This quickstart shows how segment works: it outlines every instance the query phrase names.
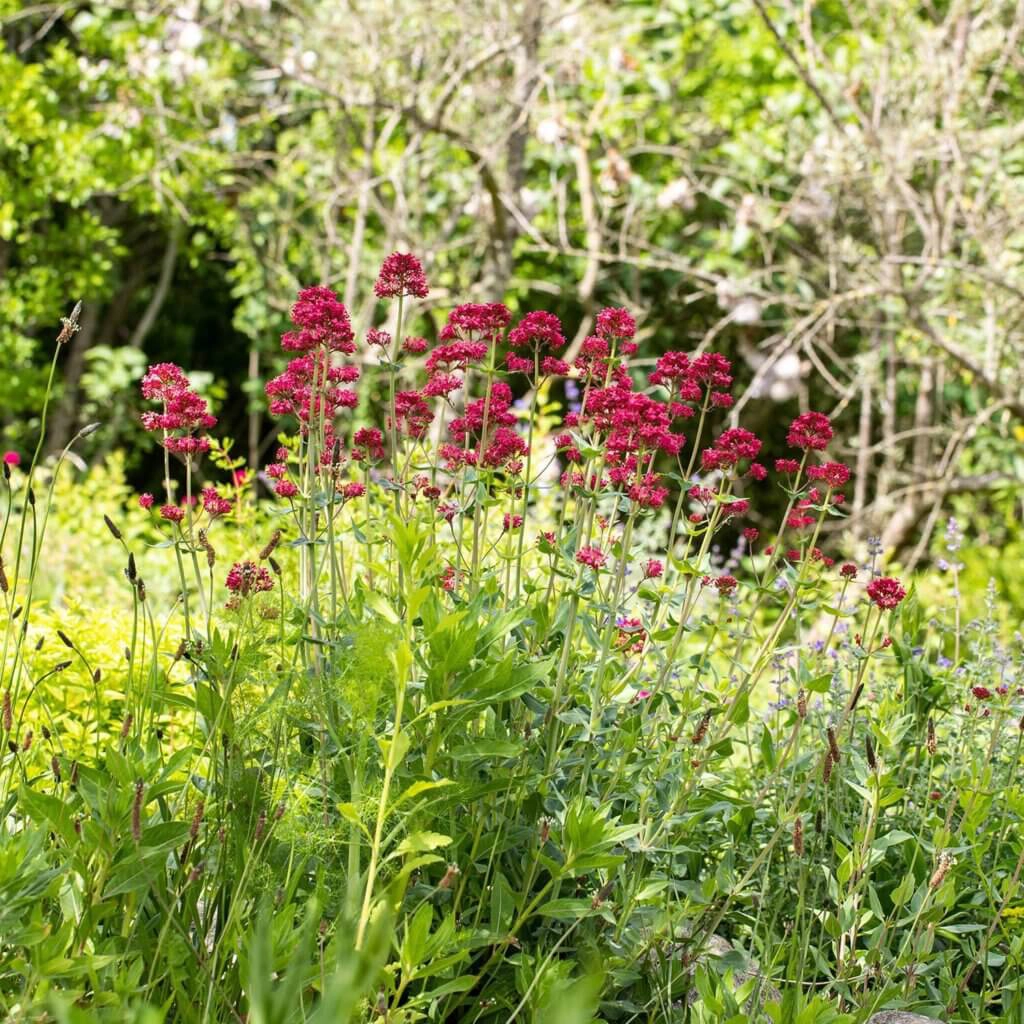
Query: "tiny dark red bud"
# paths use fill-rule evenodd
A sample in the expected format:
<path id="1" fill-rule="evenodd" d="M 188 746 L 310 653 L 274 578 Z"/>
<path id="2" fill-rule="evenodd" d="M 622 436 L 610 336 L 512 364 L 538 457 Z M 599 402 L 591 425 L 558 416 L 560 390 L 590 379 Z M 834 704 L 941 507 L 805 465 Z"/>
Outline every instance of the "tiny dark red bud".
<path id="1" fill-rule="evenodd" d="M 59 761 L 55 754 L 51 759 L 51 768 L 55 781 L 59 784 L 62 779 Z"/>
<path id="2" fill-rule="evenodd" d="M 27 751 L 31 748 L 34 734 L 32 730 L 29 730 L 26 734 L 22 743 L 22 751 Z"/>
<path id="3" fill-rule="evenodd" d="M 120 733 L 120 737 L 122 740 L 127 738 L 130 732 L 133 722 L 133 715 L 129 712 L 124 717 Z"/>
<path id="4" fill-rule="evenodd" d="M 261 840 L 265 832 L 267 819 L 266 813 L 265 811 L 261 811 L 257 821 L 254 839 L 254 842 L 258 844 Z"/>

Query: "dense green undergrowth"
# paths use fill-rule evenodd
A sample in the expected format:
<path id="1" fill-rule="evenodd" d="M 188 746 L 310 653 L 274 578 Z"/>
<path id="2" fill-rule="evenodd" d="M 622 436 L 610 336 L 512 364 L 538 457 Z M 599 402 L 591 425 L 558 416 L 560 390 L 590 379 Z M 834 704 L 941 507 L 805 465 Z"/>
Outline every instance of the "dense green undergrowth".
<path id="1" fill-rule="evenodd" d="M 962 612 L 959 528 L 947 530 L 948 570 L 920 589 L 886 576 L 874 548 L 840 567 L 817 548 L 822 524 L 842 515 L 843 473 L 827 460 L 828 421 L 803 418 L 780 432 L 797 457 L 770 472 L 755 470 L 760 440 L 718 423 L 729 369 L 680 358 L 648 383 L 629 374 L 630 319 L 613 309 L 573 374 L 582 382 L 582 407 L 558 430 L 535 429 L 546 409 L 539 334 L 527 336 L 529 401 L 516 408 L 500 388 L 507 318 L 498 307 L 458 307 L 449 344 L 482 345 L 456 370 L 465 403 L 449 403 L 421 383 L 417 346 L 403 346 L 403 285 L 393 339 L 378 341 L 390 405 L 373 437 L 351 422 L 317 346 L 345 355 L 347 318 L 323 289 L 303 294 L 294 316 L 310 360 L 286 384 L 299 429 L 283 439 L 267 477 L 281 497 L 256 501 L 251 471 L 183 504 L 202 468 L 205 408 L 182 375 L 154 367 L 147 387 L 167 409 L 191 409 L 181 422 L 149 421 L 166 453 L 166 502 L 129 503 L 116 468 L 77 477 L 56 459 L 7 472 L 4 527 L 3 755 L 0 778 L 0 1008 L 13 1021 L 357 1021 L 862 1022 L 883 1008 L 911 1009 L 956 1023 L 1021 1019 L 1024 944 L 1021 639 L 1008 640 L 994 591 L 977 618 Z M 790 502 L 772 544 L 741 531 L 743 508 L 770 474 Z M 732 530 L 744 541 L 727 557 L 714 546 Z"/>

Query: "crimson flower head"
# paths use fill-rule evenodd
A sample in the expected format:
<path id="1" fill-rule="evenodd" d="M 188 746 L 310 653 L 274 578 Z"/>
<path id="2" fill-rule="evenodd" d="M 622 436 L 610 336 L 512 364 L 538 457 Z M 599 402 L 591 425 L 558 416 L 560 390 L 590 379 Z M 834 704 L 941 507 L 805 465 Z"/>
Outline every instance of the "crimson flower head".
<path id="1" fill-rule="evenodd" d="M 576 554 L 576 561 L 580 564 L 598 570 L 605 564 L 607 557 L 600 549 L 594 546 L 586 546 L 581 548 Z"/>
<path id="2" fill-rule="evenodd" d="M 16 467 L 20 464 L 21 458 L 18 452 L 11 450 L 5 452 L 3 456 L 3 463 L 8 466 Z"/>
<path id="3" fill-rule="evenodd" d="M 181 507 L 169 504 L 161 505 L 159 513 L 162 518 L 168 521 L 179 523 L 185 518 L 185 510 Z"/>
<path id="4" fill-rule="evenodd" d="M 632 315 L 625 308 L 603 308 L 596 316 L 596 334 L 605 340 L 632 341 L 636 332 L 636 322 Z"/>
<path id="5" fill-rule="evenodd" d="M 880 609 L 885 610 L 895 608 L 906 596 L 906 592 L 899 580 L 889 577 L 881 577 L 873 580 L 868 584 L 866 591 L 872 602 Z"/>
<path id="6" fill-rule="evenodd" d="M 164 363 L 151 366 L 142 381 L 142 395 L 148 400 L 161 403 L 161 411 L 146 411 L 140 416 L 144 430 L 163 433 L 161 444 L 169 451 L 190 458 L 208 451 L 210 446 L 209 437 L 195 436 L 195 431 L 214 426 L 218 420 L 210 414 L 207 402 L 191 386 L 183 371 L 176 364 Z"/>
<path id="7" fill-rule="evenodd" d="M 367 333 L 367 341 L 370 345 L 380 347 L 385 353 L 390 349 L 391 341 L 391 334 L 383 329 L 371 328 Z"/>
<path id="8" fill-rule="evenodd" d="M 826 462 L 819 465 L 813 465 L 808 468 L 808 479 L 821 481 L 834 489 L 842 487 L 847 483 L 850 477 L 850 468 L 844 464 L 836 462 Z"/>
<path id="9" fill-rule="evenodd" d="M 840 568 L 839 572 L 841 577 L 848 580 L 851 580 L 855 578 L 857 574 L 857 568 L 855 564 L 851 563 L 844 563 Z"/>
<path id="10" fill-rule="evenodd" d="M 353 459 L 358 462 L 370 462 L 382 460 L 385 456 L 383 432 L 379 428 L 365 427 L 357 430 L 354 435 Z"/>
<path id="11" fill-rule="evenodd" d="M 270 591 L 274 586 L 274 581 L 269 571 L 265 568 L 258 566 L 252 561 L 246 560 L 234 564 L 227 574 L 226 585 L 228 590 L 244 598 L 253 593 Z"/>
<path id="12" fill-rule="evenodd" d="M 738 585 L 738 581 L 732 575 L 724 575 L 717 577 L 705 576 L 702 581 L 704 585 L 713 587 L 718 590 L 719 594 L 723 596 L 727 596 L 733 593 L 736 589 Z"/>
<path id="13" fill-rule="evenodd" d="M 980 685 L 972 687 L 971 691 L 975 698 L 979 700 L 986 700 L 992 698 L 992 692 L 985 686 Z"/>
<path id="14" fill-rule="evenodd" d="M 664 571 L 664 567 L 662 562 L 655 559 L 650 559 L 644 567 L 644 579 L 653 579 L 661 577 Z"/>
<path id="15" fill-rule="evenodd" d="M 221 497 L 213 486 L 208 486 L 203 489 L 201 494 L 204 509 L 212 519 L 227 514 L 232 510 L 232 502 L 228 499 Z"/>
<path id="16" fill-rule="evenodd" d="M 153 494 L 147 492 L 140 495 L 138 500 L 141 508 L 148 510 L 152 508 L 155 502 Z"/>
<path id="17" fill-rule="evenodd" d="M 300 329 L 282 335 L 282 348 L 288 351 L 309 352 L 321 347 L 333 351 L 351 354 L 355 352 L 354 338 L 347 310 L 333 291 L 323 286 L 313 286 L 301 290 L 291 312 L 292 323 Z"/>
<path id="18" fill-rule="evenodd" d="M 320 350 L 306 353 L 288 363 L 284 372 L 267 382 L 264 389 L 269 400 L 269 410 L 272 416 L 294 415 L 300 422 L 303 432 L 323 414 L 324 420 L 330 423 L 342 409 L 353 409 L 357 403 L 357 394 L 352 390 L 342 386 L 358 380 L 359 370 L 357 366 L 340 366 L 333 364 L 328 353 Z"/>
<path id="19" fill-rule="evenodd" d="M 823 451 L 833 437 L 833 431 L 828 417 L 821 413 L 815 412 L 807 412 L 800 415 L 791 423 L 787 436 L 787 444 L 792 447 L 808 450 Z"/>
<path id="20" fill-rule="evenodd" d="M 562 332 L 561 321 L 554 315 L 541 310 L 527 313 L 516 327 L 511 330 L 508 336 L 508 342 L 511 347 L 518 349 L 559 349 L 565 346 L 566 340 Z"/>
<path id="21" fill-rule="evenodd" d="M 396 426 L 404 435 L 416 439 L 423 437 L 435 415 L 419 390 L 397 392 L 395 406 Z"/>
<path id="22" fill-rule="evenodd" d="M 379 298 L 390 298 L 410 296 L 423 298 L 428 295 L 429 287 L 420 261 L 413 254 L 394 252 L 384 260 L 374 287 L 375 295 Z"/>
<path id="23" fill-rule="evenodd" d="M 494 343 L 511 320 L 511 313 L 503 303 L 468 303 L 456 307 L 449 315 L 448 320 L 439 335 L 439 339 L 444 342 L 460 340 L 482 340 Z"/>
<path id="24" fill-rule="evenodd" d="M 755 459 L 761 448 L 761 441 L 752 433 L 742 428 L 731 428 L 723 432 L 710 447 L 701 452 L 702 467 L 707 471 L 732 467 L 744 459 Z"/>

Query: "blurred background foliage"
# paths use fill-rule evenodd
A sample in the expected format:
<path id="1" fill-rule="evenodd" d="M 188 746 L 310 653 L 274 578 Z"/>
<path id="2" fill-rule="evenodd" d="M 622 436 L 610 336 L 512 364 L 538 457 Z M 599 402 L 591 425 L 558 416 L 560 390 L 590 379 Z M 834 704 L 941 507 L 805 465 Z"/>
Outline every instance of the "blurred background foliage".
<path id="1" fill-rule="evenodd" d="M 1005 553 L 1024 547 L 1019 527 L 1023 432 L 1024 246 L 1024 8 L 1014 0 L 796 2 L 753 0 L 642 0 L 578 4 L 565 0 L 370 0 L 359 5 L 307 0 L 134 0 L 130 3 L 0 1 L 0 442 L 26 452 L 59 317 L 82 298 L 82 329 L 65 352 L 51 443 L 57 449 L 86 421 L 103 421 L 82 454 L 94 466 L 120 452 L 127 481 L 142 488 L 153 480 L 138 448 L 136 384 L 147 363 L 173 359 L 199 374 L 237 451 L 257 468 L 275 441 L 261 386 L 279 368 L 277 339 L 297 288 L 327 282 L 341 294 L 361 332 L 383 319 L 370 287 L 382 257 L 396 248 L 420 254 L 433 287 L 415 329 L 431 338 L 456 302 L 503 299 L 517 310 L 542 307 L 560 315 L 578 346 L 602 304 L 625 304 L 638 313 L 648 352 L 714 347 L 734 359 L 743 385 L 734 414 L 770 438 L 793 413 L 812 406 L 837 418 L 842 455 L 856 470 L 846 535 L 854 542 L 875 534 L 907 565 L 936 548 L 944 514 L 956 510 L 977 540 L 967 572 L 1009 574 Z M 1024 583 L 1009 575 L 1006 588 L 1024 604 Z"/>

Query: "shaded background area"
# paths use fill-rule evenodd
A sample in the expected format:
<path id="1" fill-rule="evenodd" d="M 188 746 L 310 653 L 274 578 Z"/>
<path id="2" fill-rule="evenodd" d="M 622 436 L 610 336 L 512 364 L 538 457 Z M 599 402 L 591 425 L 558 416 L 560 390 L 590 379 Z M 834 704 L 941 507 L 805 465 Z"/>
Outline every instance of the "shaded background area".
<path id="1" fill-rule="evenodd" d="M 968 519 L 981 551 L 1016 551 L 1024 396 L 1019 358 L 1024 338 L 1024 92 L 1021 75 L 1024 10 L 1017 2 L 763 4 L 761 0 L 598 3 L 426 0 L 348 5 L 267 0 L 117 4 L 0 2 L 0 427 L 3 447 L 24 452 L 31 440 L 58 318 L 83 299 L 82 329 L 64 355 L 52 444 L 60 447 L 82 422 L 103 421 L 82 455 L 91 462 L 123 449 L 130 480 L 142 487 L 159 471 L 138 454 L 137 382 L 148 362 L 174 360 L 194 372 L 240 454 L 257 468 L 274 440 L 261 386 L 279 367 L 278 337 L 297 288 L 326 281 L 342 295 L 361 334 L 384 319 L 370 288 L 381 258 L 396 247 L 421 256 L 433 288 L 415 329 L 430 338 L 456 302 L 504 299 L 518 312 L 541 307 L 558 314 L 578 344 L 602 304 L 627 304 L 639 317 L 646 352 L 714 348 L 734 359 L 742 386 L 733 415 L 777 445 L 792 414 L 813 407 L 836 417 L 840 454 L 856 471 L 848 527 L 854 541 L 875 534 L 906 563 L 924 558 L 950 510 Z"/>

